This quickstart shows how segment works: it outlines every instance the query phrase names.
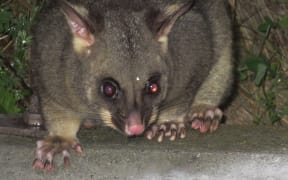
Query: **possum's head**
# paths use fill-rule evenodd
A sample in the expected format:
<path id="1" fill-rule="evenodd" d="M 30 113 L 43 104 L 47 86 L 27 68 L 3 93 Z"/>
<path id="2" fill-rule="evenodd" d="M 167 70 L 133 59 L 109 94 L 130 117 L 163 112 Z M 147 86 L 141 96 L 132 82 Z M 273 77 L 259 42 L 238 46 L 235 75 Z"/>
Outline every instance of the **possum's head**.
<path id="1" fill-rule="evenodd" d="M 176 20 L 190 8 L 190 4 L 173 5 L 160 10 L 140 6 L 134 7 L 130 0 L 128 4 L 123 3 L 113 4 L 103 5 L 103 9 L 95 6 L 88 9 L 66 3 L 62 3 L 62 9 L 72 33 L 74 53 L 81 63 L 78 68 L 81 73 L 76 75 L 78 80 L 76 82 L 78 87 L 80 86 L 82 98 L 89 107 L 89 111 L 93 111 L 99 113 L 104 124 L 120 131 L 129 136 L 142 134 L 147 126 L 156 121 L 160 105 L 165 99 L 169 86 L 170 66 L 167 55 L 167 37 Z"/>

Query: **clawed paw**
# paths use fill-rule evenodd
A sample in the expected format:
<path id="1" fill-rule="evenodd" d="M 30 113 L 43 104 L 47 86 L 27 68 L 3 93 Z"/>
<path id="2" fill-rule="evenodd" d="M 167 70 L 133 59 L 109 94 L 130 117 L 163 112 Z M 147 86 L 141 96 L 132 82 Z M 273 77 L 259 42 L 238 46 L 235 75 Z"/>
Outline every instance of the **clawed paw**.
<path id="1" fill-rule="evenodd" d="M 202 133 L 205 133 L 209 131 L 212 132 L 216 131 L 218 128 L 220 123 L 223 116 L 223 112 L 218 108 L 214 109 L 210 109 L 202 111 L 195 111 L 188 116 L 188 121 L 190 124 L 192 129 L 200 129 L 198 130 Z"/>
<path id="2" fill-rule="evenodd" d="M 177 136 L 182 139 L 186 137 L 186 132 L 184 123 L 163 123 L 165 124 L 156 125 L 158 124 L 152 125 L 152 127 L 146 131 L 146 138 L 150 140 L 156 137 L 158 142 L 162 142 L 165 136 L 166 137 L 170 139 L 168 140 L 174 141 L 177 137 Z"/>
<path id="3" fill-rule="evenodd" d="M 77 154 L 81 155 L 83 152 L 83 150 L 81 146 L 78 142 L 77 140 L 73 140 L 69 141 L 64 139 L 60 137 L 49 137 L 45 139 L 37 141 L 36 156 L 36 157 L 33 163 L 33 169 L 42 169 L 46 172 L 50 172 L 54 170 L 53 161 L 55 155 L 59 153 L 61 153 L 63 157 L 64 163 L 64 167 L 66 167 L 70 166 L 70 149 L 74 149 Z"/>

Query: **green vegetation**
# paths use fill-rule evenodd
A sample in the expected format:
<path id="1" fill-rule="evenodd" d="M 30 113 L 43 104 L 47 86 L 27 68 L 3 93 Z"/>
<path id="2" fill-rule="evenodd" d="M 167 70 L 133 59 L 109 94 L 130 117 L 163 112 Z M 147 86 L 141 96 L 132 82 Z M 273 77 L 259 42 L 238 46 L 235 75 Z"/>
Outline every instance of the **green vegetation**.
<path id="1" fill-rule="evenodd" d="M 22 0 L 24 1 L 8 1 L 1 2 L 0 7 L 0 113 L 4 113 L 13 114 L 17 113 L 22 112 L 27 104 L 27 100 L 26 100 L 30 93 L 30 90 L 27 84 L 29 83 L 27 62 L 29 49 L 28 49 L 31 41 L 31 37 L 29 34 L 30 28 L 36 13 L 38 9 L 36 1 Z"/>
<path id="2" fill-rule="evenodd" d="M 288 58 L 283 55 L 280 48 L 271 40 L 270 41 L 270 36 L 277 30 L 288 30 L 288 17 L 282 17 L 278 22 L 273 22 L 269 17 L 265 17 L 265 22 L 264 22 L 258 26 L 259 37 L 261 40 L 261 49 L 257 52 L 249 52 L 247 57 L 242 61 L 242 63 L 238 69 L 240 80 L 247 82 L 247 81 L 251 81 L 257 87 L 256 91 L 252 92 L 252 95 L 258 94 L 256 100 L 257 105 L 265 109 L 264 113 L 257 114 L 254 121 L 258 124 L 263 123 L 263 117 L 265 113 L 268 117 L 271 121 L 272 124 L 280 122 L 281 118 L 288 115 L 288 98 L 281 99 L 277 98 L 279 92 L 284 91 L 288 92 L 288 77 L 285 71 L 284 65 L 288 65 Z"/>

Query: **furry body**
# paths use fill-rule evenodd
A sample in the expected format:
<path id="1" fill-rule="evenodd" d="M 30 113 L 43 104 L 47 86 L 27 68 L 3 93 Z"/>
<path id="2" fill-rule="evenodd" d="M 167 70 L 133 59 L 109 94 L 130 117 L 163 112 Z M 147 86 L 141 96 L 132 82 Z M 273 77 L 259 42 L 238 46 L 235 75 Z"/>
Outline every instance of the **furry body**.
<path id="1" fill-rule="evenodd" d="M 34 79 L 33 85 L 40 98 L 41 109 L 50 135 L 38 144 L 37 151 L 43 154 L 50 154 L 44 150 L 54 146 L 55 142 L 69 142 L 57 149 L 75 148 L 79 153 L 83 150 L 77 140 L 76 134 L 81 124 L 84 119 L 94 119 L 99 123 L 113 128 L 129 136 L 142 134 L 152 124 L 159 126 L 165 124 L 179 126 L 192 121 L 192 127 L 201 131 L 216 130 L 223 113 L 218 108 L 230 93 L 233 78 L 232 45 L 232 36 L 229 18 L 224 0 L 166 1 L 123 0 L 119 1 L 72 1 L 51 1 L 40 13 L 39 22 L 34 29 L 34 38 L 32 46 L 31 58 L 32 72 Z M 49 170 L 52 160 L 36 156 L 35 166 Z M 48 160 L 49 164 L 44 167 L 41 162 Z"/>

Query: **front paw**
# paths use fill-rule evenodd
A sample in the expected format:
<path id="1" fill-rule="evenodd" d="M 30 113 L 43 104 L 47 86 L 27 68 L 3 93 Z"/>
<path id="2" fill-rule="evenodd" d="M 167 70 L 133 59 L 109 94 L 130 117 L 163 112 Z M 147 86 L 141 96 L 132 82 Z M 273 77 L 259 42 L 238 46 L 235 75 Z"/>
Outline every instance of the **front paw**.
<path id="1" fill-rule="evenodd" d="M 50 136 L 42 140 L 37 141 L 36 156 L 36 157 L 33 163 L 33 168 L 36 169 L 42 169 L 46 172 L 54 171 L 52 170 L 54 169 L 53 162 L 54 156 L 59 153 L 63 153 L 62 154 L 64 161 L 64 166 L 66 167 L 70 165 L 70 152 L 69 154 L 70 149 L 74 149 L 78 155 L 83 154 L 83 150 L 81 146 L 76 139 L 65 139 L 61 137 L 57 136 L 50 137 Z"/>
<path id="2" fill-rule="evenodd" d="M 186 131 L 184 123 L 179 123 L 167 122 L 169 123 L 158 124 L 152 125 L 146 132 L 146 138 L 150 140 L 156 137 L 158 142 L 162 142 L 164 138 L 165 137 L 169 138 L 172 142 L 173 141 L 177 138 L 177 136 L 182 139 L 186 137 Z"/>
<path id="3" fill-rule="evenodd" d="M 186 120 L 190 125 L 192 129 L 200 129 L 198 130 L 202 133 L 205 133 L 209 131 L 212 132 L 216 131 L 218 128 L 220 123 L 223 116 L 223 112 L 219 108 L 215 108 L 207 106 L 199 106 L 192 108 L 192 111 L 186 116 Z"/>

